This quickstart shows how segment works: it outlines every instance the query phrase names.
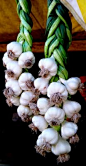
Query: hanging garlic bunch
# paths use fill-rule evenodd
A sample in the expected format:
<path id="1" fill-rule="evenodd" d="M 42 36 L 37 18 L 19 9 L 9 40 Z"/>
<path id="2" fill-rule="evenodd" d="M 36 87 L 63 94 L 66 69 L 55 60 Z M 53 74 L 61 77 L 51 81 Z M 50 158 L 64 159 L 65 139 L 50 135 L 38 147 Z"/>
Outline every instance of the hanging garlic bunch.
<path id="1" fill-rule="evenodd" d="M 67 89 L 69 94 L 72 95 L 76 94 L 80 86 L 81 82 L 80 78 L 78 77 L 72 77 L 67 80 L 62 79 L 64 78 L 60 78 L 60 81 L 65 85 Z"/>
<path id="2" fill-rule="evenodd" d="M 51 77 L 56 75 L 58 67 L 56 62 L 53 56 L 49 57 L 51 58 L 44 58 L 39 61 L 38 65 L 40 69 L 39 76 L 44 77 L 42 78 L 50 79 Z"/>
<path id="3" fill-rule="evenodd" d="M 81 109 L 81 104 L 75 101 L 67 100 L 63 103 L 63 109 L 65 112 L 66 116 L 72 120 L 73 121 L 75 122 L 73 123 L 77 123 L 81 116 L 79 113 Z"/>

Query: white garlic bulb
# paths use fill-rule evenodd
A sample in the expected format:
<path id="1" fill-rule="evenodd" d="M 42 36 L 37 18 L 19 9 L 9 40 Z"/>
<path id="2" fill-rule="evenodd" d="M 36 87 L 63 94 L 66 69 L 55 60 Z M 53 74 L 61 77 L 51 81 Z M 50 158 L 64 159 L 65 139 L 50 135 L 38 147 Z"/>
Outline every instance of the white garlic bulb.
<path id="1" fill-rule="evenodd" d="M 59 137 L 58 142 L 56 144 L 52 145 L 51 150 L 53 154 L 57 155 L 66 154 L 64 153 L 69 153 L 71 151 L 71 147 L 68 141 L 64 139 L 61 137 Z"/>
<path id="2" fill-rule="evenodd" d="M 13 60 L 7 56 L 9 55 L 7 54 L 9 53 L 5 52 L 2 59 L 3 63 L 3 66 L 6 67 L 9 62 Z"/>
<path id="3" fill-rule="evenodd" d="M 49 81 L 47 79 L 40 77 L 41 78 L 36 78 L 34 81 L 34 86 L 39 92 L 40 90 L 40 93 L 45 95 L 47 92 L 48 85 Z"/>
<path id="4" fill-rule="evenodd" d="M 38 65 L 41 70 L 39 74 L 40 76 L 46 78 L 46 79 L 50 79 L 51 77 L 56 75 L 58 67 L 56 62 L 53 56 L 49 57 L 51 58 L 44 58 L 40 60 Z"/>
<path id="5" fill-rule="evenodd" d="M 30 118 L 30 117 L 32 114 L 32 112 L 28 106 L 20 105 L 19 105 L 17 109 L 18 116 L 25 122 L 28 122 Z"/>
<path id="6" fill-rule="evenodd" d="M 35 57 L 33 53 L 30 51 L 26 51 L 28 52 L 23 52 L 20 56 L 18 60 L 18 63 L 21 68 L 26 68 L 30 69 L 33 65 L 35 62 Z"/>
<path id="7" fill-rule="evenodd" d="M 67 139 L 76 134 L 76 133 L 78 129 L 78 128 L 77 124 L 73 123 L 74 122 L 69 122 L 65 120 L 62 124 L 61 129 L 61 134 L 62 138 Z"/>
<path id="8" fill-rule="evenodd" d="M 33 115 L 32 121 L 35 127 L 36 127 L 40 130 L 39 131 L 43 132 L 42 131 L 48 127 L 48 124 L 43 116 L 39 115 L 35 115 L 34 117 Z"/>
<path id="9" fill-rule="evenodd" d="M 44 129 L 40 135 L 38 136 L 37 143 L 38 146 L 42 146 L 43 144 L 48 143 L 52 145 L 57 143 L 58 139 L 58 132 L 52 128 L 46 128 L 48 129 Z"/>
<path id="10" fill-rule="evenodd" d="M 60 78 L 60 81 L 65 85 L 67 89 L 69 94 L 72 95 L 76 94 L 81 82 L 80 78 L 78 77 L 72 77 L 67 80 L 62 79 L 64 78 Z"/>
<path id="11" fill-rule="evenodd" d="M 20 43 L 16 41 L 12 41 L 11 43 L 7 44 L 7 49 L 8 57 L 12 59 L 15 59 L 19 57 L 22 52 L 22 44 L 20 44 Z"/>
<path id="12" fill-rule="evenodd" d="M 67 117 L 70 118 L 74 115 L 72 114 L 78 113 L 81 109 L 81 104 L 76 101 L 66 100 L 63 104 L 63 110 L 64 110 Z"/>
<path id="13" fill-rule="evenodd" d="M 67 99 L 68 95 L 68 92 L 66 88 L 63 84 L 58 81 L 59 82 L 54 82 L 50 83 L 47 89 L 47 95 L 50 99 L 51 103 L 52 103 L 58 106 Z"/>
<path id="14" fill-rule="evenodd" d="M 64 121 L 65 115 L 65 114 L 64 110 L 55 106 L 51 107 L 50 107 L 45 114 L 45 118 L 48 123 L 52 126 L 54 126 L 52 125 L 56 126 L 60 124 Z"/>
<path id="15" fill-rule="evenodd" d="M 31 91 L 26 91 L 22 92 L 22 93 L 20 97 L 20 101 L 21 105 L 27 106 L 27 104 L 28 106 L 30 102 L 33 102 L 33 100 L 35 97 L 34 93 Z"/>
<path id="16" fill-rule="evenodd" d="M 8 81 L 7 81 L 5 85 L 7 92 L 6 90 L 8 97 L 10 95 L 15 97 L 19 96 L 22 92 L 22 90 L 19 85 L 17 80 L 12 80 L 12 79 Z"/>
<path id="17" fill-rule="evenodd" d="M 44 115 L 50 106 L 50 103 L 48 98 L 42 97 L 38 99 L 37 102 L 37 106 L 41 115 Z"/>
<path id="18" fill-rule="evenodd" d="M 34 77 L 32 74 L 28 72 L 29 73 L 25 72 L 21 74 L 18 80 L 19 84 L 19 86 L 20 86 L 22 90 L 31 90 L 29 89 L 33 88 L 33 82 L 35 78 Z"/>
<path id="19" fill-rule="evenodd" d="M 18 65 L 18 61 L 11 61 L 7 64 L 7 68 L 6 73 L 10 79 L 11 78 L 18 79 L 18 78 L 22 72 L 22 68 Z"/>
<path id="20" fill-rule="evenodd" d="M 19 106 L 20 104 L 20 97 L 16 97 L 12 96 L 10 99 L 10 102 L 15 106 Z"/>

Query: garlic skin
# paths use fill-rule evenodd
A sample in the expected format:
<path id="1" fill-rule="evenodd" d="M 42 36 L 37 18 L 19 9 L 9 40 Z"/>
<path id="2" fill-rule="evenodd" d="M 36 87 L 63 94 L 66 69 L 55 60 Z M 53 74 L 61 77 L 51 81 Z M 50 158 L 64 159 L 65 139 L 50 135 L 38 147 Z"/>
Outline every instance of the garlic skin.
<path id="1" fill-rule="evenodd" d="M 11 88 L 12 94 L 13 95 L 10 94 L 12 96 L 16 97 L 20 95 L 22 92 L 22 90 L 19 85 L 17 80 L 12 80 L 12 79 L 8 81 L 7 81 L 5 85 L 6 88 L 8 93 L 6 94 L 9 96 L 9 92 Z"/>
<path id="2" fill-rule="evenodd" d="M 72 136 L 75 135 L 78 129 L 78 127 L 75 123 L 71 122 L 64 121 L 62 124 L 61 129 L 61 134 L 62 138 L 67 139 L 68 139 Z"/>
<path id="3" fill-rule="evenodd" d="M 41 70 L 39 74 L 41 77 L 48 79 L 52 78 L 51 77 L 56 75 L 58 67 L 56 62 L 55 61 L 54 57 L 52 56 L 49 58 L 44 58 L 39 61 L 38 65 Z"/>
<path id="4" fill-rule="evenodd" d="M 48 127 L 48 124 L 43 116 L 39 115 L 35 115 L 34 117 L 33 115 L 32 121 L 35 127 L 36 127 L 40 130 L 39 131 L 43 132 L 42 131 Z"/>
<path id="5" fill-rule="evenodd" d="M 46 95 L 49 81 L 47 79 L 40 77 L 41 78 L 36 78 L 34 81 L 34 87 L 39 91 L 41 92 L 39 93 Z"/>
<path id="6" fill-rule="evenodd" d="M 26 91 L 22 92 L 22 93 L 20 97 L 20 104 L 25 106 L 29 105 L 30 102 L 34 102 L 32 101 L 35 100 L 35 96 L 33 92 L 29 91 Z"/>
<path id="7" fill-rule="evenodd" d="M 7 44 L 7 49 L 8 57 L 12 59 L 15 59 L 19 57 L 22 52 L 22 44 L 20 44 L 20 43 L 16 41 L 12 41 L 11 43 Z"/>
<path id="8" fill-rule="evenodd" d="M 9 55 L 7 54 L 9 53 L 5 52 L 2 59 L 3 63 L 3 66 L 6 67 L 9 62 L 13 60 L 7 56 Z"/>
<path id="9" fill-rule="evenodd" d="M 28 52 L 23 52 L 20 56 L 18 60 L 18 63 L 21 68 L 26 68 L 30 69 L 33 65 L 35 62 L 35 57 L 33 53 L 30 51 L 26 51 Z"/>
<path id="10" fill-rule="evenodd" d="M 62 154 L 69 153 L 71 151 L 71 147 L 68 141 L 64 139 L 61 137 L 59 137 L 58 142 L 56 144 L 52 145 L 51 150 L 53 154 L 58 155 L 58 156 Z"/>
<path id="11" fill-rule="evenodd" d="M 33 88 L 33 83 L 35 78 L 34 77 L 31 73 L 27 72 L 29 73 L 25 72 L 21 74 L 18 80 L 19 84 L 19 86 L 20 86 L 22 90 L 31 90 L 29 89 Z"/>
<path id="12" fill-rule="evenodd" d="M 28 122 L 30 119 L 31 114 L 32 116 L 32 111 L 30 110 L 28 106 L 20 105 L 19 106 L 17 109 L 18 116 L 23 120 L 21 121 Z"/>
<path id="13" fill-rule="evenodd" d="M 63 103 L 63 110 L 64 110 L 67 117 L 70 118 L 76 113 L 78 113 L 81 109 L 81 104 L 75 101 L 67 100 Z"/>
<path id="14" fill-rule="evenodd" d="M 37 102 L 37 106 L 41 115 L 45 115 L 46 112 L 50 106 L 50 103 L 48 98 L 42 97 L 38 99 Z"/>
<path id="15" fill-rule="evenodd" d="M 67 89 L 69 94 L 72 95 L 76 94 L 81 82 L 80 78 L 76 77 L 72 77 L 67 80 L 62 79 L 64 78 L 60 78 L 60 81 L 65 85 Z"/>
<path id="16" fill-rule="evenodd" d="M 64 110 L 55 106 L 51 107 L 50 107 L 45 114 L 45 118 L 48 123 L 52 126 L 54 126 L 52 125 L 56 126 L 60 124 L 64 121 L 65 115 L 65 114 Z"/>
<path id="17" fill-rule="evenodd" d="M 52 145 L 57 143 L 58 139 L 58 132 L 52 128 L 46 128 L 48 129 L 44 129 L 40 135 L 38 137 L 37 142 L 37 146 L 41 146 L 46 143 L 48 143 Z"/>
<path id="18" fill-rule="evenodd" d="M 66 88 L 63 84 L 58 81 L 59 82 L 54 82 L 50 83 L 47 89 L 47 95 L 50 99 L 51 103 L 56 104 L 54 105 L 58 106 L 67 99 L 68 95 L 68 92 Z"/>
<path id="19" fill-rule="evenodd" d="M 7 66 L 6 74 L 7 74 L 9 78 L 11 78 L 18 79 L 18 78 L 22 72 L 22 68 L 18 65 L 18 61 L 12 61 L 8 63 Z"/>

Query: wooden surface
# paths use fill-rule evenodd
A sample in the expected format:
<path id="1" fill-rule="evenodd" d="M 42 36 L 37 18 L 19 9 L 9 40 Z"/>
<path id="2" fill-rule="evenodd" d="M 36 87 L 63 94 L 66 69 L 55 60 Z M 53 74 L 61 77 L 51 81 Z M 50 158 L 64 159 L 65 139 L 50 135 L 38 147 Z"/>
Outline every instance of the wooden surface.
<path id="1" fill-rule="evenodd" d="M 0 52 L 5 52 L 6 50 L 6 44 L 10 42 L 11 41 L 16 40 L 17 36 L 19 32 L 20 20 L 17 14 L 17 5 L 15 0 L 0 0 Z M 47 0 L 31 0 L 32 8 L 31 13 L 31 17 L 33 21 L 32 35 L 34 40 L 33 44 L 33 48 L 32 48 L 34 52 L 43 52 L 44 48 L 45 34 L 46 21 L 47 15 Z M 69 51 L 86 51 L 86 33 L 84 29 L 78 24 L 74 18 L 71 13 L 70 14 L 69 12 L 72 24 L 72 43 L 69 49 Z"/>

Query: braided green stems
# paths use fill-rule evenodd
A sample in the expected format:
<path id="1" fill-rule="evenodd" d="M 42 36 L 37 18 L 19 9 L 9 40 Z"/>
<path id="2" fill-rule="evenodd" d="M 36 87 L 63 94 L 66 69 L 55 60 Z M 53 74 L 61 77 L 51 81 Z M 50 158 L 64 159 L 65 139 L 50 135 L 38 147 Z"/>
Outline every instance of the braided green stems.
<path id="1" fill-rule="evenodd" d="M 57 63 L 58 67 L 58 69 L 57 76 L 53 77 L 52 76 L 51 82 L 59 79 L 57 78 L 60 77 L 66 79 L 68 78 L 68 72 L 66 68 L 67 62 L 67 50 L 69 47 L 71 43 L 72 37 L 71 33 L 72 27 L 72 26 L 68 11 L 60 2 L 60 0 L 48 0 L 48 11 L 47 15 L 46 32 L 47 37 L 44 48 L 44 53 L 46 58 L 49 57 L 53 54 L 54 57 Z"/>
<path id="2" fill-rule="evenodd" d="M 21 22 L 20 25 L 20 31 L 17 37 L 17 41 L 21 43 L 22 43 L 23 48 L 23 52 L 30 51 L 31 51 L 32 47 L 32 38 L 31 34 L 32 28 L 33 25 L 32 20 L 30 16 L 31 9 L 31 5 L 30 0 L 16 0 L 17 4 L 17 12 Z"/>

